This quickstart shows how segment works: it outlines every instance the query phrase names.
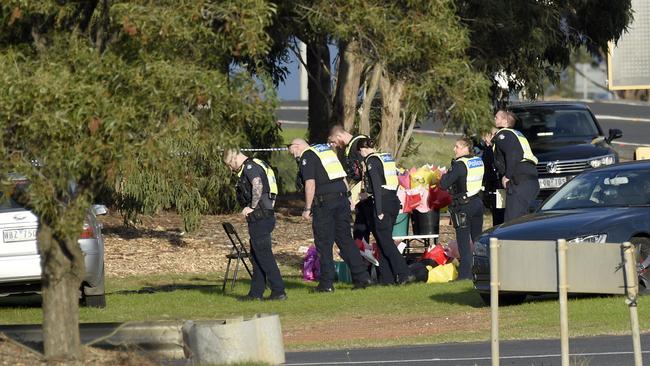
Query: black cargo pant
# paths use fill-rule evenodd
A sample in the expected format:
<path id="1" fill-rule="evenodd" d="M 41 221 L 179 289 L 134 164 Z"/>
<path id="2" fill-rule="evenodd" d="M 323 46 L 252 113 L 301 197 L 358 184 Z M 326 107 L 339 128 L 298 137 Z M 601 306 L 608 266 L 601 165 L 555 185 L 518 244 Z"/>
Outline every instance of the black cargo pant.
<path id="1" fill-rule="evenodd" d="M 528 213 L 531 204 L 538 194 L 539 192 L 539 182 L 537 178 L 529 178 L 525 179 L 518 179 L 516 185 L 511 181 L 507 183 L 504 222 L 510 221 Z"/>
<path id="2" fill-rule="evenodd" d="M 372 224 L 373 222 L 373 209 L 372 200 L 369 198 L 358 202 L 355 207 L 355 213 L 353 229 L 353 239 L 358 240 L 364 239 L 365 241 L 369 243 Z"/>
<path id="3" fill-rule="evenodd" d="M 285 288 L 280 271 L 274 257 L 272 250 L 271 234 L 275 226 L 276 221 L 274 216 L 248 222 L 248 227 L 251 245 L 251 260 L 253 267 L 253 271 L 251 285 L 248 296 L 261 298 L 266 288 L 267 280 L 271 291 L 271 295 L 277 295 L 285 293 Z"/>
<path id="4" fill-rule="evenodd" d="M 319 255 L 320 265 L 320 272 L 319 287 L 324 288 L 332 287 L 335 276 L 333 256 L 333 244 L 336 243 L 340 250 L 343 259 L 349 267 L 354 283 L 366 283 L 369 279 L 366 265 L 352 237 L 351 226 L 352 222 L 349 199 L 344 195 L 322 200 L 316 197 L 312 206 L 313 219 L 312 223 L 315 245 Z"/>
<path id="5" fill-rule="evenodd" d="M 477 240 L 482 231 L 484 206 L 481 200 L 476 196 L 470 198 L 468 203 L 457 205 L 452 214 L 464 215 L 466 219 L 464 224 L 461 222 L 459 226 L 455 221 L 454 225 L 456 232 L 456 237 L 460 258 L 459 274 L 458 279 L 471 279 L 472 255 L 471 246 L 471 242 Z"/>
<path id="6" fill-rule="evenodd" d="M 372 230 L 375 238 L 380 249 L 381 254 L 379 259 L 378 278 L 380 283 L 385 284 L 392 284 L 396 282 L 396 279 L 406 279 L 411 273 L 405 259 L 400 253 L 392 238 L 392 231 L 400 208 L 400 204 L 399 200 L 395 194 L 383 195 L 382 199 L 384 215 L 381 221 L 374 211 L 374 205 L 372 206 L 373 222 Z"/>

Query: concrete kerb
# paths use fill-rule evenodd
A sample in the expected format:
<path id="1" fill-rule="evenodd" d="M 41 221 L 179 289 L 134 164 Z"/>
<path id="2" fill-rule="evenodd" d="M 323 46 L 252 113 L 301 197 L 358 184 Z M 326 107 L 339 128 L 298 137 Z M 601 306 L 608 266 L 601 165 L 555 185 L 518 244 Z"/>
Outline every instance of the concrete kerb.
<path id="1" fill-rule="evenodd" d="M 280 364 L 285 362 L 284 348 L 279 316 L 276 314 L 257 314 L 248 320 L 241 317 L 223 320 L 173 321 L 114 323 L 88 323 L 79 325 L 82 343 L 105 349 L 125 349 L 141 351 L 157 359 L 176 360 L 189 359 L 192 364 L 225 364 L 237 362 L 263 362 L 267 364 Z M 42 352 L 42 333 L 40 325 L 8 325 L 0 326 L 0 332 L 17 341 Z"/>

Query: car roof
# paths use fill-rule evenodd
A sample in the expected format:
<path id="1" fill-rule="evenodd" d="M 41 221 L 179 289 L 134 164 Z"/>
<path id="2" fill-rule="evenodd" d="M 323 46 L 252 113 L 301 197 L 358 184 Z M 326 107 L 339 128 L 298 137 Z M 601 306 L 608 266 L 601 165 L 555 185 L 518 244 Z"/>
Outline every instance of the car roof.
<path id="1" fill-rule="evenodd" d="M 536 109 L 570 109 L 589 110 L 589 107 L 585 104 L 578 102 L 563 102 L 554 101 L 550 102 L 537 102 L 515 103 L 509 105 L 509 109 L 515 111 L 519 110 Z"/>

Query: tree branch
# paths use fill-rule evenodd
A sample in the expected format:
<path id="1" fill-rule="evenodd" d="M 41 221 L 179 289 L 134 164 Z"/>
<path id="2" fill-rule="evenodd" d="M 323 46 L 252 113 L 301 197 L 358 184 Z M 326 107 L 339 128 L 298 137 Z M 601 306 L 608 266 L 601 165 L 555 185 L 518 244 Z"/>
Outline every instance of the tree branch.
<path id="1" fill-rule="evenodd" d="M 359 128 L 361 134 L 366 134 L 366 135 L 370 133 L 370 120 L 369 122 L 371 108 L 374 97 L 376 95 L 382 70 L 380 63 L 375 63 L 372 70 L 372 74 L 369 87 L 366 92 L 362 103 L 361 110 L 360 124 Z"/>

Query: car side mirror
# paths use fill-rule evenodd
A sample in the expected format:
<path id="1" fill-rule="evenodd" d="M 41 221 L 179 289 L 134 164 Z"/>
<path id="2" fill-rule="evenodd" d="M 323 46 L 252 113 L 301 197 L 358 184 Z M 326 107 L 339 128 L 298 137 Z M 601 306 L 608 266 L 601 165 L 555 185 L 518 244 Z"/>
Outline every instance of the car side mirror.
<path id="1" fill-rule="evenodd" d="M 619 129 L 609 129 L 609 135 L 606 140 L 607 143 L 609 143 L 615 139 L 617 139 L 623 136 L 622 131 Z"/>
<path id="2" fill-rule="evenodd" d="M 106 206 L 105 205 L 95 204 L 96 205 L 92 205 L 92 208 L 93 212 L 96 216 L 108 214 L 108 210 Z"/>

